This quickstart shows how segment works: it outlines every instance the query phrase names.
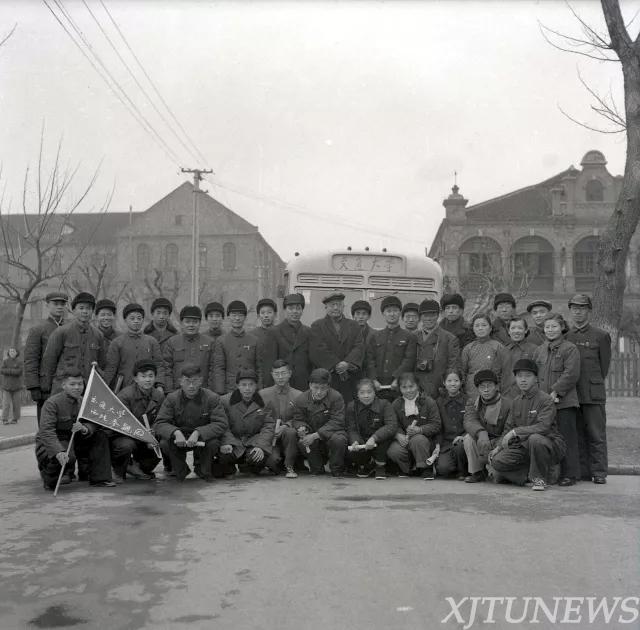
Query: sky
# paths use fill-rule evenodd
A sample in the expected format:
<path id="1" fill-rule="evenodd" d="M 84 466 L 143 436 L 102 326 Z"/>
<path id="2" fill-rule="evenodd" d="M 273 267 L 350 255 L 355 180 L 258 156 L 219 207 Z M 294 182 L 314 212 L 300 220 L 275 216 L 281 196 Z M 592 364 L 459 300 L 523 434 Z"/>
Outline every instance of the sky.
<path id="1" fill-rule="evenodd" d="M 0 155 L 4 210 L 19 208 L 25 169 L 37 160 L 41 133 L 44 128 L 44 159 L 50 163 L 62 138 L 64 163 L 78 168 L 72 190 L 77 193 L 99 165 L 99 178 L 84 210 L 96 209 L 113 188 L 111 211 L 143 211 L 188 178 L 179 168 L 211 168 L 214 172 L 202 184 L 209 194 L 255 225 L 285 261 L 296 251 L 352 246 L 420 253 L 429 247 L 445 212 L 442 204 L 455 180 L 471 205 L 541 181 L 575 164 L 592 148 L 604 152 L 611 173 L 623 173 L 625 145 L 624 134 L 599 134 L 571 122 L 560 110 L 589 125 L 608 128 L 590 109 L 592 100 L 578 78 L 578 72 L 596 91 L 614 96 L 621 105 L 621 75 L 618 63 L 600 62 L 559 51 L 544 40 L 539 24 L 577 36 L 581 29 L 566 2 L 489 1 L 391 2 L 218 2 L 102 0 L 69 1 L 0 1 L 0 33 L 16 30 L 0 51 Z M 147 122 L 137 122 L 57 22 L 52 12 L 73 32 L 64 14 L 70 17 L 100 61 Z M 599 1 L 571 3 L 584 20 L 605 32 Z M 622 2 L 625 17 L 633 18 L 640 2 Z M 144 74 L 148 75 L 172 113 L 165 108 Z M 134 81 L 118 54 L 134 72 Z M 639 18 L 629 28 L 636 35 Z"/>

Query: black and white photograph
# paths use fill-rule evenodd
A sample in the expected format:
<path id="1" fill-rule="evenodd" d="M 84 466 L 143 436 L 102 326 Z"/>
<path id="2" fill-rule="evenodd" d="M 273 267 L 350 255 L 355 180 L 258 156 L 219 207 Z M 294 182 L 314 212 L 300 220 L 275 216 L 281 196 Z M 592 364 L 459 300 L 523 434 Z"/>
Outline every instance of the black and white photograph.
<path id="1" fill-rule="evenodd" d="M 640 629 L 640 122 L 640 0 L 0 0 L 0 530 L 0 630 L 477 630 Z"/>

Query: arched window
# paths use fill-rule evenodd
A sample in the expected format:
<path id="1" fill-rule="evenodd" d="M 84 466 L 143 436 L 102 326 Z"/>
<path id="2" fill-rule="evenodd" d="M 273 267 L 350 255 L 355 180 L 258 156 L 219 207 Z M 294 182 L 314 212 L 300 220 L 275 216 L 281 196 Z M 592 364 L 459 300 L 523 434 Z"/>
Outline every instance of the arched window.
<path id="1" fill-rule="evenodd" d="M 223 245 L 223 270 L 230 271 L 234 270 L 236 267 L 236 247 L 234 243 L 228 242 Z"/>
<path id="2" fill-rule="evenodd" d="M 604 189 L 603 185 L 598 179 L 592 179 L 587 182 L 585 190 L 587 202 L 603 202 L 604 192 L 603 194 Z"/>
<path id="3" fill-rule="evenodd" d="M 592 291 L 596 276 L 596 256 L 599 239 L 595 236 L 590 236 L 583 239 L 577 243 L 574 249 L 573 260 L 573 268 L 575 280 L 575 287 L 577 291 Z"/>
<path id="4" fill-rule="evenodd" d="M 518 239 L 514 244 L 512 250 L 512 260 L 515 283 L 519 284 L 521 288 L 536 291 L 553 291 L 553 247 L 546 239 L 536 236 L 529 236 Z"/>
<path id="5" fill-rule="evenodd" d="M 487 237 L 472 237 L 463 243 L 460 249 L 460 273 L 464 276 L 471 274 L 479 274 L 489 276 L 494 276 L 502 274 L 501 261 L 501 246 L 494 240 Z"/>
<path id="6" fill-rule="evenodd" d="M 205 243 L 200 242 L 199 247 L 199 267 L 202 269 L 207 267 L 207 247 Z"/>
<path id="7" fill-rule="evenodd" d="M 140 243 L 137 248 L 137 271 L 147 271 L 150 267 L 151 262 L 150 257 L 150 250 L 149 246 L 145 243 Z"/>
<path id="8" fill-rule="evenodd" d="M 165 267 L 170 270 L 175 270 L 178 266 L 178 246 L 173 243 L 168 243 L 165 248 Z"/>

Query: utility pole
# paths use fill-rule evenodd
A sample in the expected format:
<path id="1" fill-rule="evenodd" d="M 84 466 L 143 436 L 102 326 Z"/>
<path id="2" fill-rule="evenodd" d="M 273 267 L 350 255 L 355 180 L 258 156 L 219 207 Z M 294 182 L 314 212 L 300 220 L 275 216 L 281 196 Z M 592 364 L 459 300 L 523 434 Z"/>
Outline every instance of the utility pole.
<path id="1" fill-rule="evenodd" d="M 211 169 L 189 169 L 181 168 L 181 172 L 193 174 L 194 185 L 193 208 L 192 243 L 192 262 L 191 305 L 197 305 L 199 300 L 199 233 L 198 210 L 198 194 L 206 192 L 201 190 L 199 186 L 203 174 L 209 174 L 213 172 Z"/>

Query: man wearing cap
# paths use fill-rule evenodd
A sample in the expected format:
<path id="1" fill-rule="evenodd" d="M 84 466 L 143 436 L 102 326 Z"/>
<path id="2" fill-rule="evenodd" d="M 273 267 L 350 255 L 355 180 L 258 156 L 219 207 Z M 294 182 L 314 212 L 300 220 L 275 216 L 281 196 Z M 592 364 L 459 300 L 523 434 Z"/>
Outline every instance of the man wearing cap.
<path id="1" fill-rule="evenodd" d="M 56 291 L 46 294 L 45 301 L 49 314 L 47 319 L 32 327 L 28 332 L 24 349 L 24 369 L 25 385 L 37 407 L 37 420 L 39 425 L 42 407 L 46 398 L 42 388 L 42 360 L 49 337 L 52 332 L 64 324 L 64 316 L 69 298 L 66 293 Z"/>
<path id="2" fill-rule="evenodd" d="M 170 338 L 164 345 L 162 352 L 166 372 L 165 377 L 166 388 L 167 392 L 173 391 L 179 388 L 180 375 L 182 367 L 186 364 L 196 364 L 200 366 L 203 380 L 202 387 L 209 389 L 214 389 L 216 365 L 215 361 L 221 357 L 215 353 L 216 341 L 199 332 L 202 318 L 202 313 L 200 307 L 188 305 L 182 308 L 179 315 L 182 328 L 182 332 Z"/>
<path id="3" fill-rule="evenodd" d="M 420 305 L 419 309 L 421 321 L 421 329 L 415 335 L 417 342 L 417 349 L 415 365 L 408 371 L 415 371 L 420 386 L 424 392 L 435 400 L 439 394 L 439 389 L 443 384 L 443 380 L 447 371 L 460 368 L 460 347 L 457 337 L 443 329 L 437 324 L 441 306 L 434 300 L 426 299 Z"/>
<path id="4" fill-rule="evenodd" d="M 263 341 L 266 336 L 268 331 L 272 329 L 274 325 L 277 312 L 277 306 L 274 300 L 267 298 L 261 298 L 256 305 L 256 313 L 258 317 L 258 325 L 251 331 L 253 335 L 257 337 L 259 341 Z"/>
<path id="5" fill-rule="evenodd" d="M 145 416 L 150 427 L 154 426 L 158 412 L 165 397 L 161 390 L 155 387 L 158 369 L 156 363 L 148 359 L 141 359 L 135 363 L 133 370 L 134 376 L 134 383 L 118 391 L 118 397 L 129 410 L 141 423 L 145 426 Z M 126 471 L 127 476 L 131 476 L 139 479 L 148 479 L 153 478 L 153 471 L 160 460 L 152 448 L 147 444 L 137 441 L 133 453 L 133 462 L 128 464 Z"/>
<path id="6" fill-rule="evenodd" d="M 94 296 L 86 292 L 81 292 L 76 295 L 72 302 L 72 309 L 74 316 L 74 320 L 58 328 L 51 333 L 43 357 L 41 386 L 42 392 L 59 392 L 62 384 L 61 375 L 69 369 L 79 369 L 86 383 L 91 372 L 92 364 L 97 362 L 98 368 L 103 369 L 106 362 L 106 350 L 104 338 L 100 332 L 90 324 L 95 304 Z"/>
<path id="7" fill-rule="evenodd" d="M 95 317 L 98 329 L 102 334 L 105 340 L 107 349 L 112 340 L 120 334 L 113 326 L 116 312 L 116 305 L 111 299 L 101 299 L 96 302 L 95 313 Z"/>
<path id="8" fill-rule="evenodd" d="M 309 389 L 301 394 L 294 403 L 293 418 L 293 427 L 298 434 L 300 454 L 308 461 L 312 475 L 323 475 L 324 467 L 327 460 L 333 477 L 342 477 L 348 442 L 345 417 L 345 404 L 341 394 L 330 386 L 331 378 L 330 372 L 323 368 L 316 368 L 310 374 Z"/>
<path id="9" fill-rule="evenodd" d="M 117 393 L 121 387 L 126 387 L 132 384 L 134 380 L 134 367 L 137 361 L 144 359 L 154 362 L 157 367 L 157 386 L 164 387 L 164 365 L 159 342 L 153 337 L 142 332 L 145 314 L 144 308 L 138 303 L 129 303 L 123 309 L 122 315 L 127 331 L 113 340 L 109 346 L 107 353 L 106 366 L 104 372 L 104 381 Z"/>
<path id="10" fill-rule="evenodd" d="M 541 491 L 545 490 L 551 466 L 560 462 L 566 451 L 565 444 L 557 428 L 555 403 L 552 397 L 538 388 L 537 371 L 537 364 L 532 359 L 520 359 L 513 365 L 513 371 L 520 393 L 512 402 L 511 411 L 504 425 L 503 432 L 496 446 L 489 455 L 490 466 L 495 471 L 494 482 L 509 481 L 517 485 L 524 485 L 528 478 L 531 482 L 533 490 Z"/>
<path id="11" fill-rule="evenodd" d="M 264 348 L 263 365 L 263 385 L 270 388 L 274 382 L 272 376 L 274 363 L 279 360 L 285 361 L 290 367 L 292 373 L 290 379 L 291 387 L 301 391 L 307 390 L 309 375 L 312 369 L 309 354 L 309 347 L 311 332 L 309 327 L 300 322 L 305 305 L 305 300 L 303 294 L 297 293 L 285 296 L 283 304 L 285 319 L 279 324 L 270 329 Z"/>
<path id="12" fill-rule="evenodd" d="M 228 429 L 228 420 L 219 396 L 210 390 L 202 388 L 202 377 L 200 365 L 186 364 L 181 368 L 180 389 L 168 394 L 161 407 L 154 426 L 154 433 L 159 437 L 161 451 L 169 457 L 176 479 L 181 483 L 191 471 L 186 462 L 187 450 L 194 450 L 195 473 L 205 481 L 213 481 L 212 469 L 213 457 L 218 453 L 221 440 Z"/>
<path id="13" fill-rule="evenodd" d="M 467 456 L 469 475 L 464 478 L 465 482 L 472 483 L 483 482 L 486 478 L 485 468 L 488 461 L 488 456 L 492 449 L 496 447 L 503 432 L 506 420 L 510 413 L 512 401 L 510 398 L 502 396 L 498 387 L 498 376 L 491 370 L 485 369 L 477 372 L 474 376 L 474 383 L 479 395 L 473 400 L 467 400 L 463 424 L 466 434 L 463 439 L 464 450 Z"/>
<path id="14" fill-rule="evenodd" d="M 412 372 L 416 361 L 416 335 L 400 327 L 400 320 L 402 305 L 399 299 L 395 296 L 387 296 L 382 301 L 380 307 L 383 316 L 386 322 L 386 327 L 378 331 L 373 331 L 368 340 L 366 350 L 366 374 L 373 382 L 377 395 L 381 398 L 392 401 L 399 395 L 397 379 L 403 372 Z"/>
<path id="15" fill-rule="evenodd" d="M 224 309 L 223 305 L 218 302 L 214 301 L 208 303 L 205 307 L 204 315 L 208 326 L 207 334 L 211 338 L 215 340 L 219 338 L 223 333 Z"/>
<path id="16" fill-rule="evenodd" d="M 402 316 L 402 320 L 405 330 L 416 334 L 419 329 L 419 306 L 417 303 L 409 302 L 403 305 L 401 314 Z"/>
<path id="17" fill-rule="evenodd" d="M 611 360 L 611 339 L 608 333 L 590 324 L 592 305 L 591 298 L 584 294 L 579 294 L 569 299 L 569 309 L 574 324 L 566 335 L 566 339 L 576 345 L 580 354 L 580 377 L 577 384 L 579 407 L 577 419 L 581 472 L 583 479 L 592 479 L 595 484 L 606 484 L 608 465 L 606 426 L 606 392 L 605 383 Z"/>
<path id="18" fill-rule="evenodd" d="M 253 370 L 259 375 L 259 389 L 262 385 L 261 375 L 262 371 L 262 352 L 259 353 L 258 340 L 255 335 L 246 332 L 244 326 L 248 312 L 245 303 L 239 300 L 234 300 L 227 305 L 227 315 L 231 324 L 231 330 L 220 337 L 216 344 L 214 351 L 216 355 L 214 359 L 216 367 L 214 375 L 214 390 L 221 394 L 233 391 L 236 387 L 236 375 L 240 369 Z"/>
<path id="19" fill-rule="evenodd" d="M 439 324 L 440 328 L 454 335 L 458 339 L 460 350 L 466 345 L 474 341 L 475 336 L 469 324 L 464 319 L 464 311 L 465 303 L 463 297 L 456 292 L 451 294 L 445 294 L 441 299 L 440 304 L 443 316 Z"/>
<path id="20" fill-rule="evenodd" d="M 361 328 L 363 333 L 364 347 L 366 353 L 366 346 L 373 329 L 368 323 L 372 313 L 372 308 L 370 303 L 365 300 L 357 300 L 352 304 L 351 309 L 352 318 Z"/>
<path id="21" fill-rule="evenodd" d="M 323 300 L 326 311 L 326 316 L 313 322 L 311 326 L 310 357 L 313 365 L 323 368 L 331 373 L 331 386 L 343 396 L 345 403 L 349 402 L 354 398 L 355 384 L 359 373 L 362 368 L 364 357 L 364 345 L 362 327 L 352 320 L 346 319 L 343 314 L 344 308 L 344 294 L 335 292 L 326 296 Z"/>
<path id="22" fill-rule="evenodd" d="M 151 321 L 143 330 L 144 334 L 150 335 L 156 339 L 160 345 L 162 350 L 164 344 L 169 338 L 178 333 L 177 329 L 173 326 L 169 318 L 172 312 L 173 308 L 171 301 L 164 297 L 160 297 L 153 300 L 150 311 L 151 313 Z"/>
<path id="23" fill-rule="evenodd" d="M 544 332 L 544 321 L 546 316 L 552 309 L 552 304 L 545 300 L 537 300 L 527 305 L 527 311 L 531 316 L 534 325 L 529 328 L 529 333 L 526 340 L 538 347 L 547 341 Z"/>
<path id="24" fill-rule="evenodd" d="M 509 293 L 498 293 L 494 299 L 494 309 L 496 316 L 493 322 L 493 330 L 491 337 L 506 346 L 511 340 L 508 334 L 508 329 L 509 323 L 515 314 L 516 302 L 514 297 Z"/>

